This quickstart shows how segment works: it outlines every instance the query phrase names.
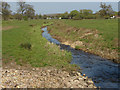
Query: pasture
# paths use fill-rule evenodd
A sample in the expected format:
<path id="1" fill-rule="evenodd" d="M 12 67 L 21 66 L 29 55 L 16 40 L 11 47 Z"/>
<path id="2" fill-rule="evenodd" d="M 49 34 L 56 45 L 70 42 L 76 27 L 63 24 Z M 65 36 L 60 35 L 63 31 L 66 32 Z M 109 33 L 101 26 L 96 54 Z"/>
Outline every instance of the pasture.
<path id="1" fill-rule="evenodd" d="M 43 23 L 47 20 L 34 20 L 24 21 L 13 20 L 11 21 L 3 21 L 3 25 L 2 23 L 3 28 L 2 35 L 2 39 L 3 43 L 2 44 L 2 48 L 3 66 L 8 65 L 11 63 L 9 62 L 14 62 L 18 65 L 24 66 L 25 65 L 30 65 L 33 67 L 48 67 L 50 66 L 58 68 L 64 68 L 70 70 L 68 69 L 72 68 L 76 66 L 72 65 L 69 64 L 71 60 L 71 53 L 66 51 L 61 51 L 59 47 L 58 46 L 48 42 L 42 35 L 41 29 L 42 25 L 47 25 Z M 51 21 L 47 19 L 48 25 L 51 23 Z"/>

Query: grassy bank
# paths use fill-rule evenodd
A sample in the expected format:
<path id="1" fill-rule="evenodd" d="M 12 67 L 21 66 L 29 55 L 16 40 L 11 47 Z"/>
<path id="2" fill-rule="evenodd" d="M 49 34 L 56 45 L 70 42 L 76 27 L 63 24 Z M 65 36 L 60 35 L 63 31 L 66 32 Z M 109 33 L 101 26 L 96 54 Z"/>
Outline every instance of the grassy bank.
<path id="1" fill-rule="evenodd" d="M 42 37 L 41 26 L 44 24 L 45 20 L 37 20 L 23 21 L 19 21 L 15 20 L 13 21 L 3 21 L 3 25 L 2 23 L 3 28 L 2 35 L 3 43 L 2 47 L 3 51 L 2 50 L 3 60 L 3 66 L 7 65 L 8 64 L 9 66 L 9 63 L 14 61 L 15 62 L 19 65 L 23 66 L 26 65 L 30 65 L 33 67 L 45 67 L 50 66 L 58 68 L 64 68 L 67 70 L 71 69 L 76 69 L 75 65 L 70 65 L 69 63 L 71 60 L 71 53 L 66 51 L 61 51 L 59 47 L 50 43 L 44 38 Z M 51 23 L 49 22 L 51 21 L 47 20 L 48 23 Z"/>
<path id="2" fill-rule="evenodd" d="M 120 61 L 118 61 L 118 20 L 116 19 L 109 19 L 107 20 L 103 19 L 99 19 L 101 20 L 95 19 L 97 20 L 59 20 L 55 21 L 54 25 L 53 25 L 48 28 L 49 30 L 49 31 L 53 37 L 61 41 L 62 43 L 70 45 L 75 48 L 77 49 L 81 49 L 87 52 L 89 52 L 103 57 L 109 59 L 113 60 L 115 62 L 120 63 Z"/>

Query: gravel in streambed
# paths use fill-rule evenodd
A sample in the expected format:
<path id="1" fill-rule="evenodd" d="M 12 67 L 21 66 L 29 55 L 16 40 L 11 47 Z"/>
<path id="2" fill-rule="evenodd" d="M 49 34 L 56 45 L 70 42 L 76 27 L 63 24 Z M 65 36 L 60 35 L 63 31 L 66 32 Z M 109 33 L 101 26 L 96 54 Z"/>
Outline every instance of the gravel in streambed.
<path id="1" fill-rule="evenodd" d="M 67 71 L 60 70 L 53 68 L 34 68 L 31 70 L 24 70 L 8 69 L 3 69 L 2 72 L 2 86 L 0 87 L 5 88 L 96 88 L 96 87 L 93 82 L 92 80 L 85 76 L 83 76 L 79 73 L 75 71 L 70 72 L 72 73 L 65 72 Z"/>

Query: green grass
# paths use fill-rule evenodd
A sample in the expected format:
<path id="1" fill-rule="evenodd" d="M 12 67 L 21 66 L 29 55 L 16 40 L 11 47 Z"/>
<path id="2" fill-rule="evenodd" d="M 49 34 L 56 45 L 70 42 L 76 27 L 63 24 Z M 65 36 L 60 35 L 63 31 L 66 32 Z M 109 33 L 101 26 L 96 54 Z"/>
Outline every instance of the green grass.
<path id="1" fill-rule="evenodd" d="M 67 25 L 79 28 L 93 29 L 97 29 L 100 33 L 101 34 L 105 37 L 104 38 L 107 42 L 111 41 L 115 38 L 118 38 L 118 19 L 97 19 L 95 20 L 64 20 L 65 24 L 67 24 Z"/>
<path id="2" fill-rule="evenodd" d="M 95 29 L 99 31 L 99 35 L 101 35 L 103 37 L 104 47 L 106 47 L 110 49 L 116 48 L 117 50 L 118 48 L 118 19 L 97 19 L 95 20 L 64 20 L 65 24 L 70 25 L 68 26 L 72 26 L 78 28 L 93 29 L 93 30 Z M 87 39 L 89 40 L 86 39 L 83 40 L 87 42 L 91 40 Z"/>
<path id="3" fill-rule="evenodd" d="M 53 24 L 52 20 L 51 22 L 45 23 L 41 26 L 48 26 Z"/>
<path id="4" fill-rule="evenodd" d="M 75 46 L 75 49 L 80 49 L 82 47 L 78 46 Z"/>
<path id="5" fill-rule="evenodd" d="M 112 59 L 118 59 L 118 41 L 118 19 L 96 19 L 74 20 L 67 19 L 65 20 L 58 20 L 54 21 L 54 25 L 50 26 L 49 27 L 48 29 L 52 36 L 60 41 L 64 42 L 68 41 L 72 43 L 71 44 L 75 42 L 75 41 L 79 41 L 83 42 L 84 46 L 82 47 L 77 45 L 75 48 L 79 48 L 83 50 L 94 54 L 99 55 L 105 58 Z M 87 35 L 88 34 L 90 35 Z"/>
<path id="6" fill-rule="evenodd" d="M 14 20 L 12 21 L 3 21 L 3 27 L 6 26 L 17 26 L 17 27 L 7 30 L 3 30 L 2 35 L 3 42 L 2 46 L 3 52 L 2 50 L 3 60 L 4 58 L 3 63 L 8 63 L 12 60 L 13 60 L 18 64 L 20 65 L 29 64 L 34 67 L 41 67 L 50 66 L 58 68 L 62 68 L 63 67 L 67 70 L 71 69 L 75 69 L 75 65 L 71 65 L 69 64 L 71 60 L 71 53 L 66 51 L 61 51 L 59 47 L 55 45 L 50 43 L 43 37 L 42 36 L 41 27 L 44 23 L 46 20 L 39 20 L 21 21 Z M 47 20 L 47 22 L 49 22 L 48 25 L 52 23 L 50 20 Z M 28 26 L 32 24 L 36 25 L 34 27 Z M 30 49 L 23 47 L 28 47 L 26 46 L 30 46 Z"/>

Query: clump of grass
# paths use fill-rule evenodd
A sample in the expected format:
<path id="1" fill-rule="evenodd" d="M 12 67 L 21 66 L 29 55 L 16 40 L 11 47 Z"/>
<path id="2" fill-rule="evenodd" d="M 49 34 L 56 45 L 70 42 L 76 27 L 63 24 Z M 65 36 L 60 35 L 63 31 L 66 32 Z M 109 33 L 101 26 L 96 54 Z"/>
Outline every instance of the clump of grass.
<path id="1" fill-rule="evenodd" d="M 46 26 L 52 25 L 54 23 L 52 22 L 44 22 L 43 27 Z"/>
<path id="2" fill-rule="evenodd" d="M 20 46 L 21 48 L 25 48 L 26 49 L 31 50 L 31 45 L 32 47 L 31 43 L 26 42 L 28 43 L 21 43 Z"/>
<path id="3" fill-rule="evenodd" d="M 34 27 L 35 25 L 36 24 L 31 24 L 28 26 Z"/>
<path id="4" fill-rule="evenodd" d="M 44 22 L 45 25 L 47 22 Z"/>
<path id="5" fill-rule="evenodd" d="M 80 46 L 75 46 L 76 51 L 77 50 L 81 48 Z"/>

